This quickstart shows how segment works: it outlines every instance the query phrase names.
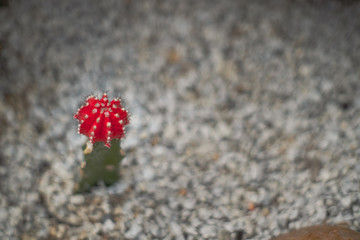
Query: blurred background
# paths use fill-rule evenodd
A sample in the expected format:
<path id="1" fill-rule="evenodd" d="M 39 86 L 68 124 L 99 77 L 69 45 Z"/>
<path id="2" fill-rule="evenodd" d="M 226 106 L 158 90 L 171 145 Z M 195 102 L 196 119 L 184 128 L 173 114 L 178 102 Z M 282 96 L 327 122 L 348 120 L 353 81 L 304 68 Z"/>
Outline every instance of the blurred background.
<path id="1" fill-rule="evenodd" d="M 359 162 L 360 112 L 360 1 L 285 0 L 263 1 L 179 1 L 91 0 L 79 1 L 1 0 L 0 5 L 0 146 L 0 239 L 11 239 L 266 239 L 295 228 L 322 223 L 343 223 L 360 232 L 360 166 Z M 110 99 L 121 96 L 132 117 L 122 144 L 126 156 L 122 164 L 120 181 L 108 188 L 102 184 L 85 194 L 72 194 L 82 159 L 81 146 L 87 139 L 77 134 L 77 123 L 72 116 L 88 95 L 94 94 L 100 97 L 106 90 Z"/>

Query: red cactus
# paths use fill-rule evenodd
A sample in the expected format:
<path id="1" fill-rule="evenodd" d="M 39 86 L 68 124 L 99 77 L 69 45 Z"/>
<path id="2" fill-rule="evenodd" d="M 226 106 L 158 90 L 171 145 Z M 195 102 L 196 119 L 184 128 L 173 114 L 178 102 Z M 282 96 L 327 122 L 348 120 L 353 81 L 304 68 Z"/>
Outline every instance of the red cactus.
<path id="1" fill-rule="evenodd" d="M 121 102 L 119 98 L 112 100 L 110 103 L 105 92 L 100 100 L 94 96 L 89 96 L 86 100 L 86 104 L 79 108 L 77 112 L 74 116 L 74 118 L 79 120 L 78 131 L 79 134 L 83 134 L 89 137 L 91 143 L 100 141 L 104 142 L 106 147 L 110 147 L 110 143 L 112 139 L 116 138 L 121 139 L 124 135 L 124 126 L 129 123 L 128 112 L 121 106 Z"/>

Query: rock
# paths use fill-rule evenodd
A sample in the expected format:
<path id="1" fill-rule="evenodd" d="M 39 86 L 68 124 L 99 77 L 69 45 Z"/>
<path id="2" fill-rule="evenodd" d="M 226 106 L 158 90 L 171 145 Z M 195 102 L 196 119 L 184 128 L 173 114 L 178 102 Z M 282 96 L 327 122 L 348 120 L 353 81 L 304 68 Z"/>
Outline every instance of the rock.
<path id="1" fill-rule="evenodd" d="M 216 230 L 214 226 L 210 225 L 205 225 L 200 228 L 200 230 L 201 236 L 205 238 L 215 237 L 216 235 Z"/>
<path id="2" fill-rule="evenodd" d="M 108 232 L 113 230 L 115 226 L 114 222 L 110 219 L 108 219 L 104 222 L 103 226 L 103 230 L 104 232 Z"/>
<path id="3" fill-rule="evenodd" d="M 286 233 L 271 239 L 272 240 L 360 240 L 360 233 L 345 227 L 341 226 L 319 225 L 315 225 L 317 226 L 312 226 L 303 228 Z"/>
<path id="4" fill-rule="evenodd" d="M 134 239 L 142 230 L 141 226 L 140 226 L 136 224 L 135 224 L 133 225 L 132 225 L 130 229 L 125 233 L 125 237 L 130 239 Z"/>
<path id="5" fill-rule="evenodd" d="M 143 176 L 144 180 L 149 181 L 147 180 L 151 180 L 154 177 L 155 173 L 152 167 L 150 166 L 146 166 L 145 168 L 144 166 L 143 172 Z"/>
<path id="6" fill-rule="evenodd" d="M 181 227 L 178 223 L 174 222 L 171 222 L 170 225 L 171 232 L 178 238 L 176 239 L 183 239 L 182 231 Z"/>
<path id="7" fill-rule="evenodd" d="M 218 240 L 229 240 L 231 239 L 231 235 L 230 232 L 226 231 L 228 230 L 223 229 L 219 231 L 218 234 Z"/>

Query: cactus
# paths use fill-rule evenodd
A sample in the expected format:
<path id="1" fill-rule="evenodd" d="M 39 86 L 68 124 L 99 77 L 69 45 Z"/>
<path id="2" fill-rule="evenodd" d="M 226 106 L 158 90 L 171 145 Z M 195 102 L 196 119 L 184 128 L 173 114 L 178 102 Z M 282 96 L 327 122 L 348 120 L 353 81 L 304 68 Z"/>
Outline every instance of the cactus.
<path id="1" fill-rule="evenodd" d="M 105 92 L 100 100 L 94 96 L 90 96 L 86 99 L 86 103 L 78 109 L 77 113 L 74 116 L 75 119 L 79 120 L 78 133 L 85 135 L 90 139 L 83 147 L 84 153 L 84 160 L 81 166 L 80 174 L 81 178 L 78 184 L 75 185 L 75 192 L 83 192 L 89 190 L 92 186 L 96 185 L 99 181 L 103 181 L 107 185 L 111 185 L 119 179 L 119 165 L 124 156 L 120 147 L 120 140 L 124 137 L 125 133 L 124 128 L 129 122 L 128 112 L 121 106 L 121 102 L 119 98 L 112 100 L 110 103 Z"/>

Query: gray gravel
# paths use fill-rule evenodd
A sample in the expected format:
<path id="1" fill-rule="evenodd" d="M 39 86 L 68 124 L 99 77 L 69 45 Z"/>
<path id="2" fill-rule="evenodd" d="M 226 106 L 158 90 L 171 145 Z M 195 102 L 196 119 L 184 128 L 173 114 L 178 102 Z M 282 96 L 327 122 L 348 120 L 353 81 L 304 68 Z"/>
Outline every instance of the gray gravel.
<path id="1" fill-rule="evenodd" d="M 359 162 L 360 114 L 360 3 L 356 1 L 163 1 L 54 1 L 27 0 L 10 2 L 8 7 L 0 8 L 0 142 L 0 239 L 13 239 L 246 239 L 263 240 L 288 230 L 313 224 L 346 222 L 353 229 L 360 231 L 360 166 Z M 82 154 L 80 148 L 86 139 L 76 134 L 77 123 L 72 117 L 80 103 L 92 92 L 100 96 L 105 89 L 113 97 L 122 97 L 131 114 L 131 122 L 122 146 L 126 152 L 121 171 L 122 179 L 108 189 L 101 184 L 89 194 L 73 195 L 72 190 L 78 176 Z"/>

